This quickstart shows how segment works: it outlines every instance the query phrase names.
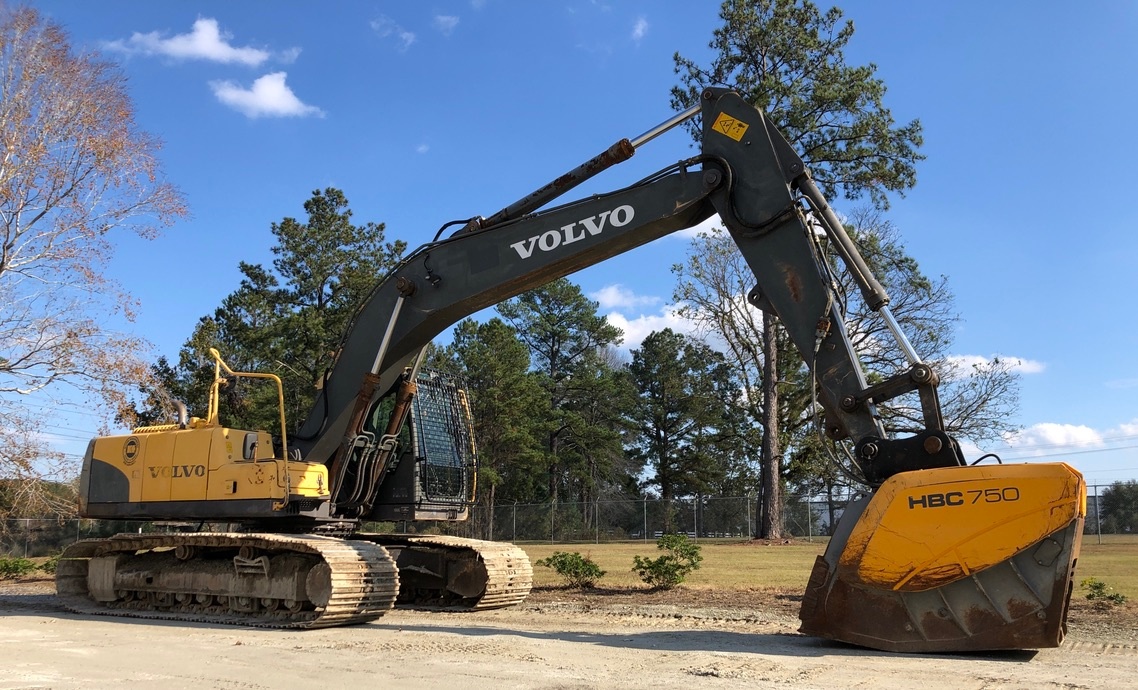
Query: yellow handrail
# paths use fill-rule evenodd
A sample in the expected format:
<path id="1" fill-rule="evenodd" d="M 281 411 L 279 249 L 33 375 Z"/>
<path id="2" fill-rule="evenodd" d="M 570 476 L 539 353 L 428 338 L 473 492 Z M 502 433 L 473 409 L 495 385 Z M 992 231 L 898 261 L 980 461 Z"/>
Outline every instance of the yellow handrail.
<path id="1" fill-rule="evenodd" d="M 271 379 L 276 384 L 278 395 L 278 407 L 281 430 L 282 456 L 285 461 L 284 473 L 285 477 L 285 498 L 286 504 L 291 490 L 288 463 L 289 454 L 287 440 L 286 421 L 284 407 L 283 385 L 281 379 L 276 374 L 256 372 L 237 372 L 232 370 L 222 359 L 217 349 L 210 347 L 209 352 L 215 361 L 215 372 L 213 384 L 211 384 L 208 417 L 208 422 L 212 424 L 218 423 L 219 409 L 219 388 L 226 380 L 220 376 L 223 369 L 228 376 Z"/>

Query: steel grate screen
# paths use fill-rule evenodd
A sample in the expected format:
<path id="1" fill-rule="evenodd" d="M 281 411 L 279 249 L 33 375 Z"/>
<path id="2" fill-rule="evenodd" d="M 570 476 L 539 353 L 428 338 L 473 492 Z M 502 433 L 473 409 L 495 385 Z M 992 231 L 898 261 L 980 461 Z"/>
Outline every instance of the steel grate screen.
<path id="1" fill-rule="evenodd" d="M 415 432 L 416 457 L 419 462 L 419 478 L 421 489 L 427 499 L 469 500 L 469 485 L 474 463 L 474 450 L 469 426 L 465 395 L 452 383 L 437 375 L 423 374 L 418 381 L 418 391 L 414 399 L 413 416 Z"/>

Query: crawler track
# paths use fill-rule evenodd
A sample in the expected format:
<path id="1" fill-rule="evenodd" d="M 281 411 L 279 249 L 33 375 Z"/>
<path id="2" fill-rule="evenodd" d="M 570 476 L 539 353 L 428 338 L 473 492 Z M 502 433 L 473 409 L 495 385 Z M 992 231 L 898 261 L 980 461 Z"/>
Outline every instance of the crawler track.
<path id="1" fill-rule="evenodd" d="M 201 533 L 157 535 L 125 535 L 78 542 L 64 551 L 56 574 L 57 594 L 62 604 L 74 612 L 282 628 L 314 628 L 356 624 L 376 619 L 392 608 L 400 587 L 395 562 L 381 545 L 365 540 L 348 540 L 310 535 Z"/>
<path id="2" fill-rule="evenodd" d="M 411 536 L 406 535 L 356 534 L 354 538 L 381 544 L 390 552 L 398 564 L 402 586 L 398 604 L 421 607 L 480 610 L 508 607 L 521 603 L 531 591 L 533 575 L 529 558 L 523 550 L 510 543 L 478 540 L 438 535 Z"/>

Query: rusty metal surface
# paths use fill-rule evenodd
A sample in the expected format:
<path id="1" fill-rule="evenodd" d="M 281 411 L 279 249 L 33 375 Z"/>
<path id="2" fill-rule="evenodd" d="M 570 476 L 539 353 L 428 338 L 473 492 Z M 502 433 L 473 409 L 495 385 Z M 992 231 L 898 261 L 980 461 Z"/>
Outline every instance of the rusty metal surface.
<path id="1" fill-rule="evenodd" d="M 628 139 L 623 139 L 611 145 L 608 149 L 494 214 L 480 223 L 480 228 L 485 229 L 522 216 L 541 207 L 606 169 L 629 159 L 635 154 L 635 148 Z"/>
<path id="2" fill-rule="evenodd" d="M 850 567 L 831 566 L 823 556 L 816 561 L 800 610 L 802 633 L 892 652 L 964 652 L 1058 647 L 1066 632 L 1066 617 L 1073 577 L 1073 564 L 1078 552 L 1083 522 L 1080 517 L 1040 541 L 1036 545 L 996 565 L 949 584 L 919 592 L 881 589 L 862 583 Z"/>

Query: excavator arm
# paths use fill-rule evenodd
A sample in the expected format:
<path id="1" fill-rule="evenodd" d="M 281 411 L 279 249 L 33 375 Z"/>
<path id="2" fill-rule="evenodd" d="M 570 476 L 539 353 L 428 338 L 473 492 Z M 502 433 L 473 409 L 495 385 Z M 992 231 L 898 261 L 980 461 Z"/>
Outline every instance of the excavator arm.
<path id="1" fill-rule="evenodd" d="M 803 632 L 896 652 L 1051 647 L 1061 642 L 1086 504 L 1084 479 L 1066 464 L 968 465 L 943 425 L 935 373 L 913 350 L 887 308 L 889 300 L 809 176 L 804 163 L 764 115 L 730 91 L 709 88 L 696 105 L 632 140 L 625 140 L 488 218 L 474 218 L 411 253 L 379 284 L 353 320 L 313 407 L 297 434 L 286 433 L 282 402 L 280 454 L 268 432 L 226 428 L 216 414 L 221 376 L 276 379 L 265 373 L 230 371 L 217 353 L 210 415 L 94 439 L 88 447 L 80 480 L 80 512 L 86 517 L 241 522 L 240 534 L 125 535 L 77 542 L 61 556 L 57 592 L 72 609 L 307 628 L 374 620 L 397 601 L 460 604 L 473 609 L 513 605 L 526 597 L 533 577 L 527 556 L 512 545 L 434 535 L 380 535 L 357 531 L 363 518 L 393 521 L 466 519 L 476 479 L 469 406 L 455 383 L 419 372 L 426 345 L 450 325 L 484 308 L 717 215 L 755 275 L 748 302 L 778 317 L 811 371 L 824 419 L 823 434 L 852 450 L 847 461 L 869 490 L 846 507 L 825 551 L 814 566 L 801 606 Z M 909 362 L 906 371 L 869 385 L 848 337 L 829 262 L 831 249 L 891 330 Z M 547 208 L 551 202 L 599 172 L 628 158 L 662 132 L 698 115 L 703 125 L 700 152 L 626 188 Z M 886 433 L 876 411 L 882 402 L 916 392 L 925 428 L 901 439 Z"/>
<path id="2" fill-rule="evenodd" d="M 756 277 L 756 285 L 747 297 L 754 306 L 776 313 L 817 379 L 829 437 L 854 439 L 871 483 L 878 483 L 896 471 L 963 464 L 957 445 L 943 432 L 932 370 L 917 361 L 911 371 L 870 388 L 850 343 L 814 229 L 823 227 L 872 305 L 887 314 L 888 299 L 809 176 L 801 159 L 764 115 L 730 91 L 709 89 L 698 106 L 662 125 L 667 128 L 699 114 L 703 121 L 702 153 L 622 190 L 593 196 L 537 213 L 528 212 L 614 163 L 630 156 L 635 148 L 661 132 L 660 127 L 632 142 L 624 140 L 573 172 L 486 220 L 474 219 L 459 232 L 416 249 L 378 286 L 354 321 L 310 415 L 299 431 L 299 445 L 306 460 L 334 465 L 351 461 L 343 456 L 361 445 L 361 392 L 370 405 L 394 389 L 433 338 L 460 319 L 499 302 L 682 229 L 691 228 L 717 212 Z M 919 390 L 929 428 L 915 440 L 887 440 L 873 404 L 912 390 Z"/>
<path id="3" fill-rule="evenodd" d="M 828 438 L 852 442 L 852 459 L 870 491 L 846 509 L 824 556 L 819 557 L 802 603 L 803 632 L 893 651 L 947 651 L 1055 646 L 1061 641 L 1085 508 L 1083 477 L 1066 465 L 969 466 L 943 425 L 935 373 L 912 348 L 889 311 L 888 298 L 812 180 L 802 160 L 766 117 L 731 91 L 708 88 L 699 104 L 631 141 L 624 140 L 574 170 L 488 218 L 469 220 L 459 231 L 414 250 L 380 283 L 355 320 L 296 443 L 307 461 L 329 466 L 334 516 L 368 517 L 396 451 L 395 434 L 404 423 L 424 348 L 443 329 L 481 309 L 704 220 L 717 213 L 755 276 L 755 286 L 746 297 L 753 306 L 776 314 L 813 374 Z M 869 386 L 849 338 L 817 230 L 824 234 L 859 287 L 866 304 L 881 314 L 909 361 L 907 370 Z M 702 121 L 701 152 L 624 189 L 537 211 L 575 185 L 629 156 L 661 132 L 697 115 Z M 892 438 L 885 433 L 875 405 L 914 391 L 920 400 L 925 428 L 909 437 Z M 376 423 L 381 403 L 393 410 L 386 423 Z M 346 476 L 352 478 L 351 492 L 342 491 Z"/>

